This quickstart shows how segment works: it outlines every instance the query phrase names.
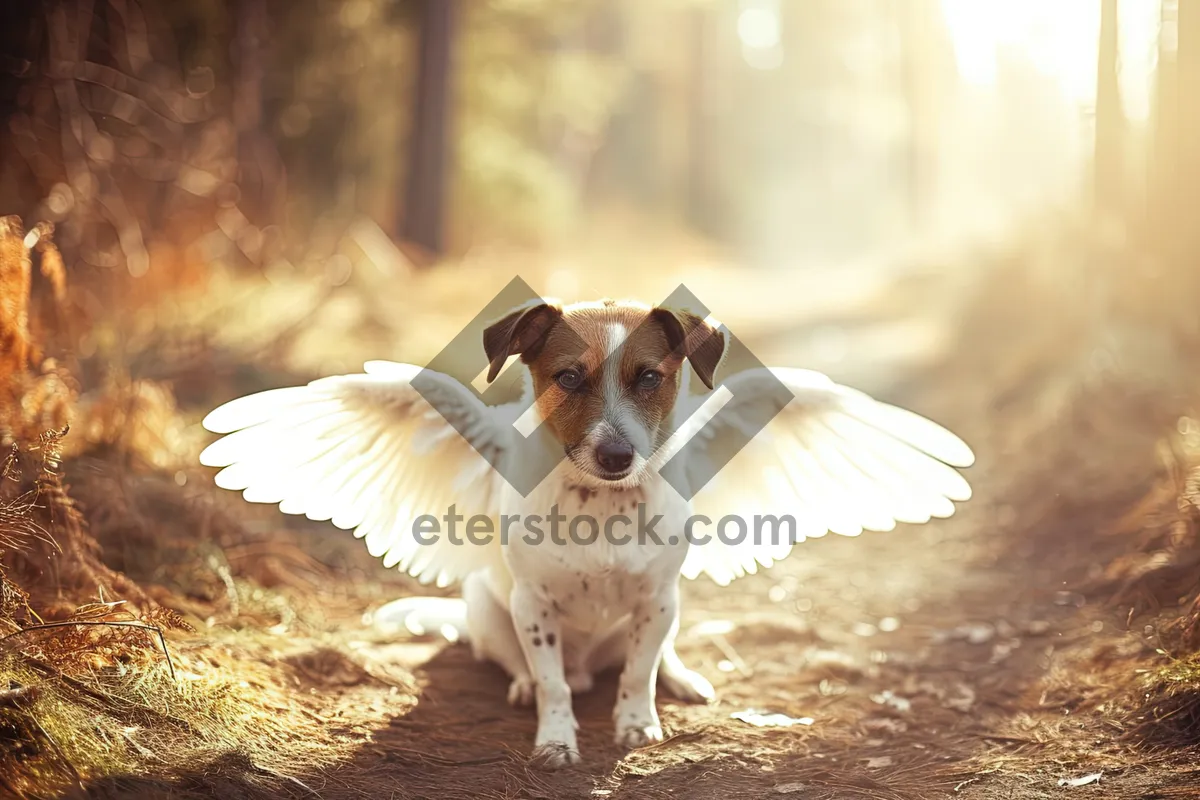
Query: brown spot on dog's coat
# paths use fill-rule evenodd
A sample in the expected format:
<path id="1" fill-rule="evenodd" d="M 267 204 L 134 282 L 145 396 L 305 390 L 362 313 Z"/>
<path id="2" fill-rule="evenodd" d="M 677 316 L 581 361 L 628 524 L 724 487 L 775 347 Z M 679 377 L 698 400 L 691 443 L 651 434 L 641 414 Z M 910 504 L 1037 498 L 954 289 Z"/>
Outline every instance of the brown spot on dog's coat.
<path id="1" fill-rule="evenodd" d="M 536 358 L 545 342 L 547 334 L 563 316 L 561 307 L 542 302 L 536 302 L 515 309 L 486 329 L 483 336 L 485 352 L 489 360 L 488 382 L 494 381 L 509 357 L 519 354 L 526 363 Z"/>
<path id="2" fill-rule="evenodd" d="M 563 307 L 543 303 L 516 309 L 485 331 L 485 347 L 490 363 L 488 381 L 493 380 L 509 356 L 518 353 L 530 369 L 538 410 L 548 429 L 571 455 L 603 419 L 606 403 L 604 384 L 616 384 L 636 407 L 638 417 L 657 448 L 671 432 L 665 423 L 671 416 L 679 391 L 683 361 L 688 359 L 706 386 L 713 387 L 713 376 L 725 350 L 724 334 L 694 314 L 665 308 L 652 308 L 636 302 L 606 300 L 596 303 L 580 303 Z M 566 370 L 577 370 L 583 379 L 577 388 L 566 390 L 556 378 Z M 660 385 L 650 388 L 638 384 L 643 373 L 653 370 L 662 374 Z M 625 333 L 619 353 L 610 354 L 612 332 L 618 325 Z M 591 498 L 580 493 L 584 502 Z"/>

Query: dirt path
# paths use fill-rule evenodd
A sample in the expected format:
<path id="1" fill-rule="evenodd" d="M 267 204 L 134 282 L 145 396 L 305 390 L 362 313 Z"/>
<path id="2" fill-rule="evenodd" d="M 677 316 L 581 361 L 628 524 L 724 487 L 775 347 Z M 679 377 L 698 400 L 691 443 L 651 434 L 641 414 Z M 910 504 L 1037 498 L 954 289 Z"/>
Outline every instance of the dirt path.
<path id="1" fill-rule="evenodd" d="M 1122 546 L 1093 532 L 1144 488 L 1149 441 L 1134 430 L 1063 449 L 1079 436 L 1068 428 L 1059 442 L 1045 438 L 1039 464 L 1008 458 L 982 417 L 958 419 L 950 408 L 942 417 L 977 443 L 982 465 L 970 474 L 978 494 L 954 520 L 851 540 L 832 536 L 806 543 L 784 564 L 723 589 L 703 580 L 687 585 L 680 653 L 715 683 L 720 700 L 710 708 L 659 701 L 668 741 L 627 755 L 610 742 L 615 676 L 576 700 L 583 765 L 558 775 L 529 772 L 524 763 L 536 725 L 531 710 L 510 708 L 505 701 L 506 679 L 495 666 L 473 662 L 466 648 L 439 643 L 371 641 L 356 619 L 345 619 L 335 648 L 373 675 L 402 665 L 419 681 L 415 706 L 378 682 L 338 686 L 339 655 L 308 674 L 329 718 L 367 738 L 351 759 L 328 773 L 302 778 L 321 797 L 378 796 L 383 785 L 397 798 L 770 798 L 1040 798 L 1070 792 L 1097 797 L 1190 796 L 1188 786 L 1200 786 L 1200 773 L 1162 759 L 1130 760 L 1086 703 L 1099 678 L 1084 673 L 1098 652 L 1136 654 L 1146 648 L 1116 611 L 1078 593 L 1090 566 Z M 751 710 L 813 720 L 790 727 L 755 727 L 730 715 Z M 1059 780 L 1082 778 L 1103 771 L 1095 785 L 1060 788 Z M 1032 499 L 1014 508 L 1013 497 Z"/>
<path id="2" fill-rule="evenodd" d="M 1104 709 L 1120 700 L 1113 676 L 1130 674 L 1157 658 L 1140 622 L 1093 589 L 1096 573 L 1132 544 L 1104 532 L 1143 495 L 1156 470 L 1154 440 L 1173 421 L 1145 411 L 1123 387 L 1096 384 L 1091 366 L 1095 340 L 1115 341 L 1050 290 L 1039 300 L 1027 286 L 1004 279 L 1005 302 L 987 300 L 953 336 L 948 361 L 897 387 L 859 385 L 944 422 L 972 443 L 980 462 L 968 475 L 977 494 L 952 520 L 852 539 L 831 536 L 802 544 L 784 564 L 723 589 L 703 580 L 687 584 L 679 649 L 685 661 L 714 681 L 720 700 L 707 708 L 659 702 L 668 739 L 658 746 L 626 754 L 610 741 L 616 676 L 605 676 L 593 691 L 576 699 L 583 764 L 556 775 L 530 771 L 525 764 L 535 730 L 534 712 L 505 704 L 507 680 L 495 666 L 473 662 L 466 647 L 431 641 L 386 641 L 375 636 L 358 618 L 364 607 L 421 588 L 399 583 L 350 542 L 341 544 L 352 564 L 310 589 L 323 614 L 262 648 L 266 660 L 279 651 L 300 702 L 354 748 L 337 766 L 289 776 L 292 797 L 613 799 L 794 797 L 798 800 L 1069 797 L 1148 798 L 1200 797 L 1200 771 L 1174 751 L 1140 749 L 1120 740 Z M 750 710 L 812 721 L 785 727 L 756 727 L 731 715 Z M 225 800 L 263 796 L 240 778 L 246 765 L 232 765 Z M 1030 306 L 1077 316 L 1031 328 Z M 1179 364 L 1154 362 L 1160 374 L 1183 374 Z M 124 796 L 112 788 L 94 787 L 95 796 Z M 325 528 L 311 532 L 314 543 L 331 536 Z M 1059 783 L 1103 775 L 1077 787 Z M 1142 357 L 1127 362 L 1140 369 L 1152 362 Z M 208 767 L 202 785 L 216 780 Z"/>

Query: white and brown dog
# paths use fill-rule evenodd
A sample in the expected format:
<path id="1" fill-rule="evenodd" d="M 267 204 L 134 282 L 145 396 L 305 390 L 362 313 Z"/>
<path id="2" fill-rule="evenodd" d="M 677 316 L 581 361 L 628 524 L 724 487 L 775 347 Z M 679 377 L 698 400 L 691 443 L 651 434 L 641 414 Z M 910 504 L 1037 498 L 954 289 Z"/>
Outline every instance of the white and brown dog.
<path id="1" fill-rule="evenodd" d="M 621 667 L 615 715 L 616 741 L 631 748 L 662 740 L 655 704 L 656 681 L 680 699 L 703 702 L 714 697 L 710 682 L 682 665 L 673 644 L 679 618 L 679 578 L 707 574 L 721 584 L 787 556 L 794 542 L 831 532 L 848 535 L 949 516 L 971 490 L 956 470 L 974 459 L 960 439 L 923 417 L 876 401 L 812 371 L 751 369 L 730 377 L 705 397 L 691 394 L 685 360 L 709 390 L 728 343 L 722 328 L 687 312 L 629 302 L 600 301 L 567 305 L 540 303 L 514 310 L 483 334 L 491 382 L 513 355 L 526 367 L 526 400 L 491 407 L 453 378 L 406 364 L 369 362 L 365 372 L 239 398 L 211 412 L 203 424 L 224 437 L 204 451 L 202 463 L 222 468 L 217 485 L 243 491 L 245 498 L 354 530 L 372 554 L 424 581 L 462 584 L 462 600 L 410 598 L 383 607 L 375 620 L 420 630 L 451 626 L 469 640 L 477 657 L 493 660 L 511 674 L 510 703 L 538 705 L 534 761 L 553 769 L 579 762 L 571 694 L 588 690 L 597 671 Z M 522 470 L 548 475 L 526 494 L 513 489 Z M 756 431 L 769 418 L 773 422 L 747 444 L 738 431 Z M 732 464 L 718 472 L 730 455 L 721 448 L 742 448 Z M 771 537 L 762 536 L 763 519 L 775 524 Z"/>

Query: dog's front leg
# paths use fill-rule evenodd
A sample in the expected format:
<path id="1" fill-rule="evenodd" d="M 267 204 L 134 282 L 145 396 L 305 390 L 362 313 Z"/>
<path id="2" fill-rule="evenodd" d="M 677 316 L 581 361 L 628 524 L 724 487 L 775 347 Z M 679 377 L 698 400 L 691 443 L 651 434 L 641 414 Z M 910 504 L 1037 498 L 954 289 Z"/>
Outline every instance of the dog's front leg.
<path id="1" fill-rule="evenodd" d="M 677 582 L 672 582 L 663 591 L 636 606 L 630 621 L 625 665 L 620 677 L 618 699 L 614 709 L 614 717 L 616 729 L 615 742 L 627 747 L 638 747 L 661 741 L 663 734 L 655 705 L 655 687 L 658 669 L 665 643 L 670 635 L 678 612 L 679 591 Z"/>
<path id="2" fill-rule="evenodd" d="M 518 638 L 535 680 L 538 717 L 538 726 L 532 760 L 536 766 L 546 769 L 559 769 L 580 762 L 576 739 L 577 724 L 573 713 L 571 693 L 565 678 L 560 620 L 552 605 L 519 583 L 512 590 L 510 608 Z"/>

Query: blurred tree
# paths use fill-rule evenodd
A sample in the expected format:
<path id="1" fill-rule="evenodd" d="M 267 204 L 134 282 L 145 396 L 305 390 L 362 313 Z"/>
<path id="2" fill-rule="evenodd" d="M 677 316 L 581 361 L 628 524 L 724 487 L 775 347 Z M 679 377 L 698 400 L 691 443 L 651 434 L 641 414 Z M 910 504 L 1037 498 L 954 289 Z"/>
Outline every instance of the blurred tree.
<path id="1" fill-rule="evenodd" d="M 269 10 L 271 30 L 262 87 L 262 131 L 279 151 L 288 177 L 288 239 L 295 244 L 307 244 L 311 255 L 327 252 L 328 234 L 356 215 L 366 215 L 397 237 L 402 237 L 416 68 L 416 27 L 423 0 L 356 0 L 339 4 L 321 0 L 272 0 Z"/>
<path id="2" fill-rule="evenodd" d="M 696 230 L 711 236 L 720 236 L 719 222 L 721 215 L 719 194 L 716 190 L 717 177 L 715 171 L 718 148 L 714 135 L 715 98 L 714 73 L 717 69 L 716 21 L 711 3 L 700 3 L 690 10 L 686 31 L 689 45 L 688 64 L 690 79 L 688 86 L 688 100 L 689 116 L 687 128 L 686 151 L 688 162 L 686 196 L 687 208 L 686 219 Z"/>
<path id="3" fill-rule="evenodd" d="M 454 105 L 454 147 L 457 160 L 452 174 L 449 246 L 457 251 L 497 238 L 509 242 L 533 242 L 567 233 L 581 208 L 592 157 L 602 142 L 616 103 L 622 97 L 630 70 L 618 36 L 611 37 L 610 3 L 599 0 L 491 0 L 460 5 L 458 76 Z M 620 3 L 618 24 L 629 13 L 649 12 L 649 4 Z M 592 31 L 610 31 L 597 38 Z"/>
<path id="4" fill-rule="evenodd" d="M 1195 211 L 1200 205 L 1200 4 L 1193 0 L 1178 3 L 1178 62 L 1179 76 L 1178 97 L 1187 102 L 1180 102 L 1179 130 L 1188 134 L 1181 138 L 1180 171 L 1183 185 L 1186 189 L 1186 196 L 1178 198 L 1182 206 L 1192 211 L 1188 226 L 1190 252 L 1194 253 L 1200 239 L 1200 227 L 1195 224 Z"/>
<path id="5" fill-rule="evenodd" d="M 908 225 L 911 121 L 901 80 L 904 54 L 895 14 L 907 12 L 908 3 L 895 4 L 882 0 L 809 0 L 803 3 L 739 3 L 726 28 L 737 47 L 730 58 L 727 94 L 719 118 L 724 166 L 722 191 L 728 198 L 730 240 L 754 263 L 791 268 L 859 257 L 866 243 L 875 246 L 907 235 Z M 744 27 L 747 12 L 774 16 L 775 22 L 756 32 L 757 23 Z"/>
<path id="6" fill-rule="evenodd" d="M 904 147 L 906 151 L 909 223 L 914 233 L 929 233 L 935 225 L 939 192 L 938 164 L 941 141 L 942 117 L 951 104 L 953 67 L 953 55 L 940 0 L 909 0 L 890 9 L 897 14 L 901 54 L 900 74 L 908 117 L 908 131 Z"/>
<path id="7" fill-rule="evenodd" d="M 1150 247 L 1161 252 L 1177 226 L 1174 196 L 1178 178 L 1174 156 L 1179 146 L 1179 80 L 1177 58 L 1178 29 L 1177 6 L 1174 0 L 1162 0 L 1153 116 L 1153 128 L 1149 168 L 1147 205 L 1148 217 L 1147 231 Z"/>
<path id="8" fill-rule="evenodd" d="M 641 212 L 663 217 L 691 218 L 689 194 L 695 184 L 710 181 L 717 154 L 710 149 L 711 119 L 707 119 L 714 72 L 720 69 L 710 11 L 720 4 L 686 2 L 622 8 L 604 52 L 622 57 L 627 65 L 623 88 L 595 157 L 598 179 L 594 188 L 604 202 L 634 206 Z M 668 42 L 663 40 L 662 30 L 680 31 L 681 35 Z M 699 229 L 712 234 L 710 226 L 697 224 Z"/>
<path id="9" fill-rule="evenodd" d="M 406 238 L 437 255 L 444 251 L 444 219 L 450 137 L 451 56 L 455 34 L 455 0 L 425 0 L 420 11 L 417 83 L 414 98 L 409 168 L 403 231 Z"/>
<path id="10" fill-rule="evenodd" d="M 1101 9 L 1096 104 L 1095 149 L 1093 167 L 1093 199 L 1096 210 L 1112 216 L 1124 216 L 1124 119 L 1118 81 L 1119 50 L 1118 33 L 1119 22 L 1117 0 L 1102 0 Z"/>
<path id="11" fill-rule="evenodd" d="M 278 222 L 283 218 L 286 189 L 283 166 L 264 124 L 263 84 L 269 53 L 270 19 L 266 0 L 240 0 L 235 6 L 235 39 L 232 51 L 235 69 L 232 93 L 232 116 L 237 135 L 239 179 L 243 209 L 249 218 L 263 224 Z"/>
<path id="12" fill-rule="evenodd" d="M 1200 244 L 1200 231 L 1194 221 L 1195 208 L 1200 204 L 1200 138 L 1195 134 L 1200 128 L 1200 104 L 1195 101 L 1200 95 L 1200 8 L 1195 1 L 1163 0 L 1154 112 L 1154 127 L 1151 147 L 1148 201 L 1148 244 L 1156 251 L 1177 261 L 1193 257 Z"/>

